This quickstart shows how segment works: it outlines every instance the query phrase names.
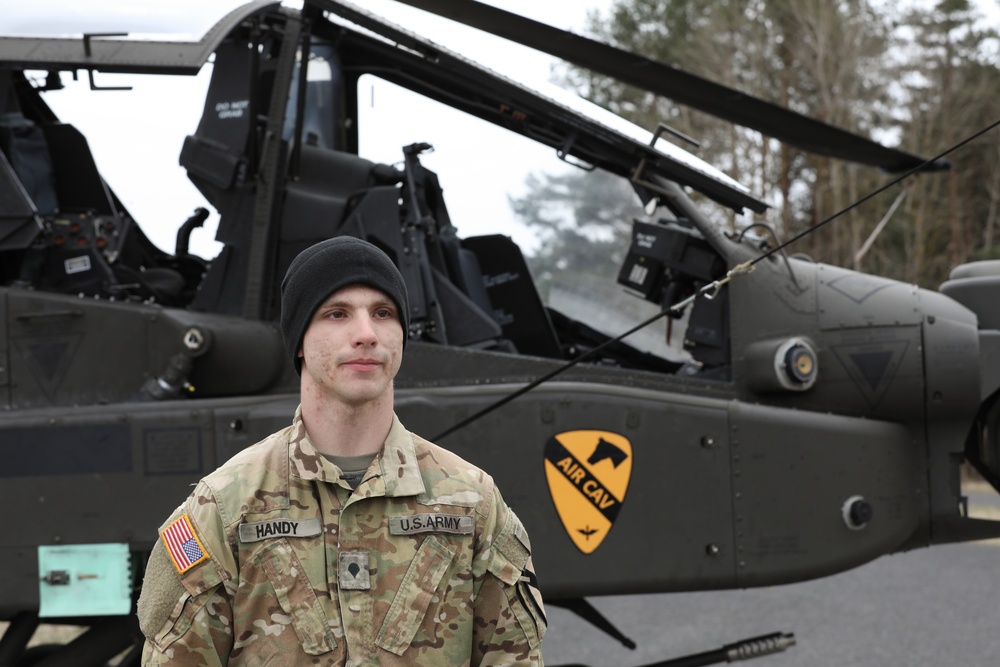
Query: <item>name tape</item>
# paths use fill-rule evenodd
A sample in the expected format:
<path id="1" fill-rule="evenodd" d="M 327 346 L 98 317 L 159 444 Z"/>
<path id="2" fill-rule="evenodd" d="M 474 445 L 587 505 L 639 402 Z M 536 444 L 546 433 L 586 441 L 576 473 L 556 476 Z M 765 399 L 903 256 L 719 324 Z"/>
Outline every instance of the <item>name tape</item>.
<path id="1" fill-rule="evenodd" d="M 258 541 L 273 537 L 307 537 L 319 535 L 322 531 L 319 517 L 299 520 L 278 519 L 242 524 L 239 528 L 240 541 L 245 543 Z"/>

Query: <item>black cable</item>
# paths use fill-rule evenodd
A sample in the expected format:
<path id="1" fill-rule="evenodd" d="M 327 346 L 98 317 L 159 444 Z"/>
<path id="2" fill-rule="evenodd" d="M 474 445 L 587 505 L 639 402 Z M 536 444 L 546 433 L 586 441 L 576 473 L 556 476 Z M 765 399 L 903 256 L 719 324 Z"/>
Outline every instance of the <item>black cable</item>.
<path id="1" fill-rule="evenodd" d="M 511 401 L 572 367 L 609 346 L 620 341 L 630 335 L 662 318 L 679 306 L 675 305 L 665 309 L 616 337 L 608 340 L 580 355 L 563 365 L 486 407 L 452 426 L 430 440 L 436 442 Z"/>

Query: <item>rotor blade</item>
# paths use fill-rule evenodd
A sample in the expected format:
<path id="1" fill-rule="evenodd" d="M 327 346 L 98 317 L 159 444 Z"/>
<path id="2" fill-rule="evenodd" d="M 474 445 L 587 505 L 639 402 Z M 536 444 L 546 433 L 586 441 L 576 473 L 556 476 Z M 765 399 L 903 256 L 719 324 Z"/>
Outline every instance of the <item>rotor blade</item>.
<path id="1" fill-rule="evenodd" d="M 571 63 L 687 105 L 813 153 L 874 166 L 889 172 L 907 171 L 926 163 L 926 159 L 887 147 L 855 134 L 640 55 L 473 0 L 396 0 L 403 3 L 552 55 Z M 948 161 L 938 160 L 925 166 L 922 170 L 935 171 L 950 168 Z"/>

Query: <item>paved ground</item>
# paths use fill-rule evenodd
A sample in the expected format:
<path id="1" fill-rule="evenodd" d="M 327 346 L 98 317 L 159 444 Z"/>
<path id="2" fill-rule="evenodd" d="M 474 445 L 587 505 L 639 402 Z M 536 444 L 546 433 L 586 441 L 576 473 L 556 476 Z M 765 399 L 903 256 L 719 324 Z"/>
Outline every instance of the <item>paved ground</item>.
<path id="1" fill-rule="evenodd" d="M 561 608 L 549 611 L 550 629 L 544 645 L 547 666 L 571 664 L 634 667 L 719 647 L 737 640 L 778 631 L 795 633 L 798 644 L 785 653 L 741 664 L 777 667 L 934 667 L 952 665 L 1000 665 L 1000 549 L 996 544 L 974 543 L 940 546 L 882 558 L 859 569 L 824 579 L 795 585 L 742 591 L 592 598 L 592 603 L 639 645 L 631 652 Z"/>

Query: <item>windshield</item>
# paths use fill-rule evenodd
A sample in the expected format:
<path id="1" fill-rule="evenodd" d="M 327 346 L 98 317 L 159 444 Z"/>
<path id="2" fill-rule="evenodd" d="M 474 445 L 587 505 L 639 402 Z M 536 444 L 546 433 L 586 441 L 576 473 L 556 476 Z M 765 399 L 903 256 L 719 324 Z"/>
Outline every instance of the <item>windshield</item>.
<path id="1" fill-rule="evenodd" d="M 173 252 L 178 228 L 198 207 L 208 207 L 205 198 L 192 184 L 177 162 L 185 136 L 193 132 L 199 123 L 212 68 L 209 64 L 196 77 L 162 75 L 98 74 L 97 79 L 103 86 L 131 88 L 127 90 L 91 90 L 85 77 L 75 81 L 69 75 L 62 74 L 63 89 L 44 92 L 44 101 L 63 122 L 72 124 L 85 136 L 101 175 L 153 243 L 166 252 Z M 219 253 L 222 245 L 213 239 L 218 218 L 214 210 L 205 226 L 191 236 L 191 253 L 210 259 Z M 32 79 L 45 80 L 45 72 L 29 72 Z"/>
<path id="2" fill-rule="evenodd" d="M 588 191 L 588 173 L 562 162 L 550 148 L 372 75 L 363 75 L 358 81 L 359 153 L 370 160 L 392 164 L 402 161 L 402 147 L 416 142 L 429 142 L 436 150 L 420 158 L 423 165 L 439 174 L 452 223 L 462 238 L 491 234 L 509 235 L 522 250 L 541 289 L 540 294 L 545 305 L 612 338 L 656 314 L 659 307 L 627 293 L 615 280 L 619 266 L 611 264 L 582 271 L 570 262 L 546 262 L 548 246 L 553 241 L 542 227 L 514 211 L 516 202 L 533 196 L 531 179 L 579 177 L 579 193 Z M 688 313 L 682 319 L 668 322 L 662 319 L 630 336 L 624 341 L 639 350 L 679 363 L 691 356 L 682 348 Z M 641 213 L 637 198 L 622 178 L 600 171 L 596 178 L 614 179 L 621 190 L 635 200 L 635 213 Z M 622 221 L 626 233 L 617 240 L 623 257 L 629 245 L 630 219 Z M 407 123 L 399 122 L 399 109 L 406 109 Z"/>

